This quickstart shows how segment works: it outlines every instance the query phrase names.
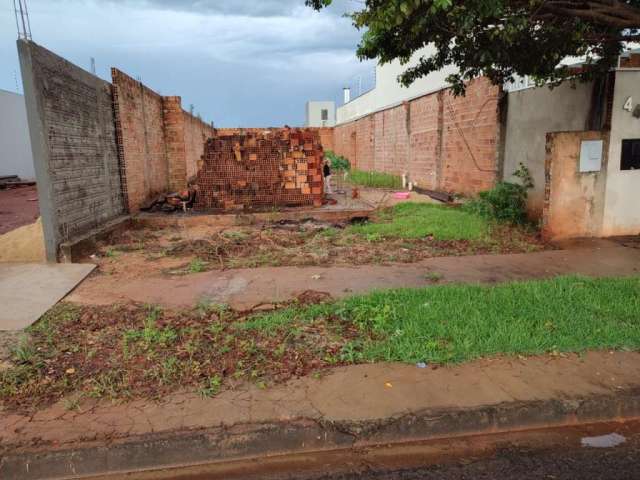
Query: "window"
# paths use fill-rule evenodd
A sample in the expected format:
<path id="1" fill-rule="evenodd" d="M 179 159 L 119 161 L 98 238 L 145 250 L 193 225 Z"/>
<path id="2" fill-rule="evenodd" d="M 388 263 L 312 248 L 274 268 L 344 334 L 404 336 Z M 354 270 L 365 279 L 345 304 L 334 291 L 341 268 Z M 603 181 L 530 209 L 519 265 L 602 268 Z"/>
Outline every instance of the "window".
<path id="1" fill-rule="evenodd" d="M 640 170 L 640 139 L 623 139 L 622 142 L 621 170 Z"/>
<path id="2" fill-rule="evenodd" d="M 323 121 L 327 121 L 328 119 L 328 109 L 322 109 L 321 112 L 321 120 Z"/>

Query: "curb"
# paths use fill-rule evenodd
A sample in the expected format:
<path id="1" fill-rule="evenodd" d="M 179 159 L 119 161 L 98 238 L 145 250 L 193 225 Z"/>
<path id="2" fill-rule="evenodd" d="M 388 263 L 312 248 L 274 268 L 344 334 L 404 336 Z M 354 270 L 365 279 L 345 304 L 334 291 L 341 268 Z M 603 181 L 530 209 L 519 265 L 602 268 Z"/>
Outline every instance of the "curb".
<path id="1" fill-rule="evenodd" d="M 177 431 L 99 443 L 95 442 L 74 447 L 6 452 L 0 460 L 0 477 L 14 480 L 75 479 L 216 463 L 220 464 L 254 458 L 338 450 L 347 450 L 383 444 L 398 444 L 475 434 L 499 433 L 538 428 L 560 427 L 570 425 L 627 420 L 640 418 L 640 386 L 610 394 L 527 402 L 511 402 L 471 409 L 428 410 L 412 412 L 398 417 L 369 421 L 334 421 L 307 419 L 256 424 L 241 424 L 204 430 Z"/>

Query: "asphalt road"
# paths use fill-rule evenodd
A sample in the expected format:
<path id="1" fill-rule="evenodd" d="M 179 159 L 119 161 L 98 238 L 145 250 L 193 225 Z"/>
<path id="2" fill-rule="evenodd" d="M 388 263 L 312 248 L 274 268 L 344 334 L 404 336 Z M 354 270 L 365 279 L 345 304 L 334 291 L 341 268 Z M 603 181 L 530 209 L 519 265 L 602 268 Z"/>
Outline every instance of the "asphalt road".
<path id="1" fill-rule="evenodd" d="M 230 465 L 208 465 L 104 478 L 99 480 L 254 480 L 511 480 L 640 480 L 640 420 L 621 423 L 605 423 L 437 439 L 424 442 L 363 447 L 346 451 L 320 452 L 288 457 L 257 458 Z"/>
<path id="2" fill-rule="evenodd" d="M 465 458 L 451 464 L 435 465 L 425 468 L 376 472 L 364 470 L 356 473 L 322 476 L 313 480 L 475 480 L 605 480 L 640 480 L 640 446 L 635 442 L 622 446 L 604 449 L 584 448 L 571 450 L 533 451 L 506 448 L 498 451 L 493 457 L 477 460 Z"/>

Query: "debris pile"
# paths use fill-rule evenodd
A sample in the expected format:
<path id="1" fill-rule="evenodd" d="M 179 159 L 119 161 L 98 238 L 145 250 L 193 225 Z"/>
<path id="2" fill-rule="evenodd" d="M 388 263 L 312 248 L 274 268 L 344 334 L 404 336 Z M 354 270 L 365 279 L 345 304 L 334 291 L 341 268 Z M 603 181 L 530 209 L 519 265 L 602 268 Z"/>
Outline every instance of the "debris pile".
<path id="1" fill-rule="evenodd" d="M 284 128 L 265 132 L 251 132 L 224 136 L 218 135 L 208 140 L 205 146 L 205 154 L 197 175 L 196 186 L 197 191 L 194 210 L 205 211 L 254 210 L 281 207 L 292 207 L 310 205 L 321 206 L 323 201 L 323 185 L 322 166 L 324 155 L 318 133 L 313 130 Z"/>
<path id="2" fill-rule="evenodd" d="M 176 192 L 163 195 L 159 195 L 153 198 L 141 206 L 141 211 L 149 211 L 170 213 L 178 211 L 187 212 L 188 210 L 193 208 L 196 197 L 196 189 L 191 186 L 188 189 L 181 192 Z"/>

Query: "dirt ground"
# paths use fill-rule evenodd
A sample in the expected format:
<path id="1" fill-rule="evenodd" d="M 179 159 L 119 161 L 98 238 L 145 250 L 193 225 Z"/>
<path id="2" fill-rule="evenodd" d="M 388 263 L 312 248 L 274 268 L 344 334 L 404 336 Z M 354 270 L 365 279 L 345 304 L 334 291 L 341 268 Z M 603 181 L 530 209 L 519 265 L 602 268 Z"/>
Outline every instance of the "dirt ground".
<path id="1" fill-rule="evenodd" d="M 33 223 L 39 216 L 38 196 L 36 186 L 28 186 L 16 188 L 0 190 L 0 235 L 15 229 L 19 227 Z"/>

